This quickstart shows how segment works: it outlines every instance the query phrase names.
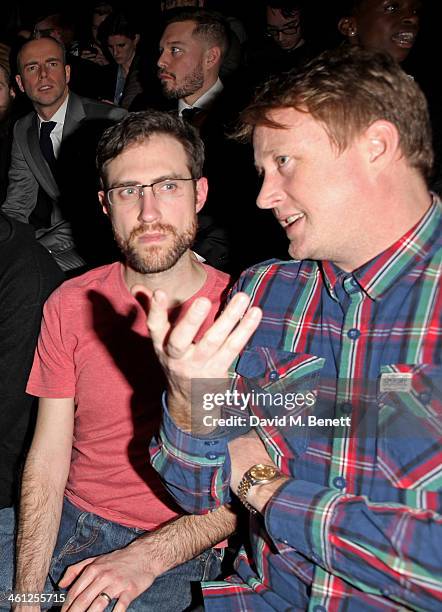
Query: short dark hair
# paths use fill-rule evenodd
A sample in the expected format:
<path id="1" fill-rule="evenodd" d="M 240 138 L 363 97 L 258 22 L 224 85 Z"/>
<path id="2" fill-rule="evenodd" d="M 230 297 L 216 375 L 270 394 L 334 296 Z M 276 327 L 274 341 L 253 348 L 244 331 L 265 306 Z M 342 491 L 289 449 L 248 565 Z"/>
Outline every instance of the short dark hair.
<path id="1" fill-rule="evenodd" d="M 184 147 L 190 172 L 193 178 L 200 178 L 203 172 L 204 156 L 204 145 L 195 128 L 175 114 L 152 110 L 147 111 L 133 112 L 128 114 L 118 123 L 105 130 L 99 142 L 97 150 L 96 163 L 102 185 L 106 186 L 106 165 L 132 145 L 142 143 L 155 134 L 171 136 Z"/>
<path id="2" fill-rule="evenodd" d="M 23 42 L 18 51 L 16 61 L 17 69 L 20 75 L 22 69 L 21 62 L 21 55 L 24 48 L 29 44 L 38 40 L 46 40 L 48 39 L 55 43 L 60 49 L 62 53 L 62 60 L 64 67 L 66 64 L 66 49 L 63 43 L 51 36 L 47 36 L 39 38 L 33 36 Z"/>
<path id="3" fill-rule="evenodd" d="M 224 56 L 228 49 L 230 40 L 229 31 L 229 27 L 222 15 L 216 12 L 202 9 L 185 8 L 176 11 L 166 19 L 165 27 L 173 23 L 191 21 L 195 23 L 195 27 L 192 34 L 193 36 L 198 38 L 210 46 L 218 46 L 221 50 L 221 55 Z"/>
<path id="4" fill-rule="evenodd" d="M 256 95 L 254 101 L 240 114 L 241 125 L 235 136 L 240 139 L 251 138 L 255 127 L 260 125 L 276 128 L 286 127 L 274 122 L 269 116 L 272 111 L 282 108 L 291 108 L 308 113 L 325 127 L 331 141 L 341 152 L 347 148 L 353 140 L 375 121 L 382 119 L 391 122 L 399 132 L 401 150 L 411 166 L 420 170 L 423 176 L 428 178 L 432 169 L 433 157 L 431 130 L 426 99 L 418 85 L 400 67 L 390 56 L 384 53 L 362 50 L 355 47 L 343 47 L 320 54 L 302 69 L 275 77 L 263 85 Z"/>
<path id="5" fill-rule="evenodd" d="M 124 12 L 120 11 L 110 13 L 100 25 L 99 28 L 99 39 L 103 44 L 107 44 L 108 37 L 117 35 L 124 36 L 133 40 L 141 31 L 141 26 L 132 16 Z"/>

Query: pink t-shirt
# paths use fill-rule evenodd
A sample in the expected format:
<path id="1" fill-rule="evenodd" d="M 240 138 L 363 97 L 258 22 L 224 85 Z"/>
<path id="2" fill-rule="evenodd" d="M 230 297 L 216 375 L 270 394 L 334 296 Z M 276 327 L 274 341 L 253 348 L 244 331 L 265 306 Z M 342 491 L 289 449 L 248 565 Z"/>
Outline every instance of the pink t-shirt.
<path id="1" fill-rule="evenodd" d="M 77 507 L 123 525 L 151 530 L 181 513 L 167 493 L 158 476 L 150 465 L 148 448 L 151 437 L 158 427 L 161 410 L 161 394 L 165 387 L 165 379 L 148 337 L 145 313 L 124 282 L 122 264 L 116 263 L 90 271 L 80 277 L 67 281 L 52 294 L 45 305 L 41 332 L 26 392 L 39 397 L 54 398 L 74 398 L 76 404 L 72 460 L 65 495 Z M 201 290 L 172 313 L 178 317 L 182 316 L 197 296 L 206 296 L 213 302 L 211 321 L 216 316 L 229 284 L 229 276 L 205 265 L 207 279 Z"/>

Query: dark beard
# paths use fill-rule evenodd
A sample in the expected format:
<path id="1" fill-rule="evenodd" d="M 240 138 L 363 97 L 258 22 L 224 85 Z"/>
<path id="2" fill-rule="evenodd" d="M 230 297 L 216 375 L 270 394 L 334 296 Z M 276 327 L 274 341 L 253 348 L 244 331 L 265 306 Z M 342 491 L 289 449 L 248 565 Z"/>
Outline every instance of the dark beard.
<path id="1" fill-rule="evenodd" d="M 197 228 L 197 220 L 196 214 L 189 226 L 179 234 L 173 226 L 166 224 L 156 223 L 152 225 L 146 224 L 141 225 L 134 229 L 127 240 L 123 239 L 113 227 L 113 230 L 115 239 L 128 265 L 137 272 L 143 274 L 152 274 L 162 272 L 168 270 L 174 266 L 184 254 L 187 250 L 191 248 L 195 239 Z M 158 232 L 170 235 L 173 239 L 173 243 L 166 250 L 165 247 L 155 246 L 136 247 L 136 238 L 148 231 Z"/>
<path id="2" fill-rule="evenodd" d="M 191 95 L 203 87 L 204 83 L 204 77 L 201 64 L 197 65 L 194 70 L 194 71 L 186 76 L 181 87 L 172 89 L 167 89 L 167 81 L 161 84 L 164 96 L 169 99 L 181 99 Z"/>

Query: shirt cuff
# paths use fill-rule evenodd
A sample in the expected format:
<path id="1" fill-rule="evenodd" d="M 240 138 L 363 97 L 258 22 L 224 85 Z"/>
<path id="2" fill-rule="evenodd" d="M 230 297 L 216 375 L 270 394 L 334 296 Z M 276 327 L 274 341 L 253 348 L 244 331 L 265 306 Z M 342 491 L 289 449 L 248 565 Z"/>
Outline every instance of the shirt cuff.
<path id="1" fill-rule="evenodd" d="M 328 531 L 337 504 L 345 495 L 318 484 L 296 479 L 292 479 L 283 484 L 267 504 L 264 516 L 266 529 L 275 544 L 283 543 L 304 555 L 315 563 L 327 568 L 331 566 L 328 560 L 329 554 Z"/>
<path id="2" fill-rule="evenodd" d="M 160 435 L 161 441 L 167 453 L 175 458 L 176 462 L 186 466 L 188 472 L 193 471 L 194 485 L 201 489 L 209 488 L 209 499 L 208 506 L 214 508 L 231 501 L 230 487 L 231 465 L 228 449 L 228 438 L 225 436 L 205 438 L 198 438 L 178 428 L 169 414 L 167 403 L 167 395 L 165 391 L 162 396 L 163 416 L 162 423 L 160 427 Z"/>

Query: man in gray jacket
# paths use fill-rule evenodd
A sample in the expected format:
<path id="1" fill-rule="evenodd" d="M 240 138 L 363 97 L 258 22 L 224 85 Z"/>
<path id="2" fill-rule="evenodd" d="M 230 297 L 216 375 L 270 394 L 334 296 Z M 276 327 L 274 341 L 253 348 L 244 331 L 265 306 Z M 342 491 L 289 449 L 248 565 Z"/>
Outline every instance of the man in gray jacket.
<path id="1" fill-rule="evenodd" d="M 26 94 L 36 110 L 18 121 L 15 127 L 7 196 L 3 204 L 3 211 L 8 215 L 33 226 L 38 240 L 49 250 L 63 270 L 70 271 L 80 268 L 87 264 L 101 263 L 96 254 L 103 255 L 101 229 L 97 224 L 98 207 L 91 206 L 91 197 L 96 201 L 95 145 L 104 128 L 123 117 L 126 111 L 107 104 L 81 97 L 69 91 L 70 66 L 66 65 L 64 48 L 58 41 L 50 37 L 27 41 L 20 50 L 17 59 L 19 73 L 16 78 L 20 90 Z"/>

